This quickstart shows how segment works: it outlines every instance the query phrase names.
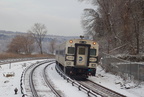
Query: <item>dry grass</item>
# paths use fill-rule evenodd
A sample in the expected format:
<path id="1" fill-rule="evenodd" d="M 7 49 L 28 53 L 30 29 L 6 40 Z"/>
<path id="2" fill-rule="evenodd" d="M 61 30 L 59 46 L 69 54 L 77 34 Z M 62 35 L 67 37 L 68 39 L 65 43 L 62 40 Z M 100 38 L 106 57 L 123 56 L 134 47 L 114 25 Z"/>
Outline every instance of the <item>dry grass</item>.
<path id="1" fill-rule="evenodd" d="M 0 59 L 8 59 L 21 58 L 33 58 L 37 57 L 35 58 L 40 57 L 53 58 L 56 56 L 48 54 L 42 54 L 44 55 L 40 54 L 29 55 L 19 54 L 7 53 L 3 53 L 1 54 L 0 55 Z"/>

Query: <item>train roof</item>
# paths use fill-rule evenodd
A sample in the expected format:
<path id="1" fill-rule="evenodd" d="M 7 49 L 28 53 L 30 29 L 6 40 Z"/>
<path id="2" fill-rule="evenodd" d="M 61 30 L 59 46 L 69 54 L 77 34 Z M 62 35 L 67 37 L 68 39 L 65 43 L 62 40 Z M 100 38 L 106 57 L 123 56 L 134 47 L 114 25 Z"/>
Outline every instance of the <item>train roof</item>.
<path id="1" fill-rule="evenodd" d="M 73 40 L 78 41 L 92 41 L 93 43 L 94 40 L 82 39 L 71 39 L 67 41 Z M 96 41 L 95 40 L 95 42 L 96 42 Z"/>
<path id="2" fill-rule="evenodd" d="M 97 45 L 98 43 L 97 42 L 93 40 L 81 39 L 70 39 L 72 40 L 68 40 L 65 42 L 70 42 L 71 41 L 75 42 L 80 41 L 92 42 L 96 42 Z"/>

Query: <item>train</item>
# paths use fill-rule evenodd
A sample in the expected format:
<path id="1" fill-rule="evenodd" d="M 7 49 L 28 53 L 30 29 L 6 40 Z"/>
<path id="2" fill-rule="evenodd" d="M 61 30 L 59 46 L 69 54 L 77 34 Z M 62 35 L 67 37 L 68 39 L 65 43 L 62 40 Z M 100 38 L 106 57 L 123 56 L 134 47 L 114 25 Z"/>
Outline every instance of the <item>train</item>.
<path id="1" fill-rule="evenodd" d="M 56 61 L 56 65 L 58 65 L 65 74 L 73 78 L 88 78 L 90 76 L 95 76 L 96 72 L 96 68 L 98 64 L 98 48 L 99 46 L 97 42 L 91 40 L 87 40 L 82 38 L 78 39 L 72 39 L 67 41 L 63 43 L 58 46 L 57 47 L 55 51 Z"/>

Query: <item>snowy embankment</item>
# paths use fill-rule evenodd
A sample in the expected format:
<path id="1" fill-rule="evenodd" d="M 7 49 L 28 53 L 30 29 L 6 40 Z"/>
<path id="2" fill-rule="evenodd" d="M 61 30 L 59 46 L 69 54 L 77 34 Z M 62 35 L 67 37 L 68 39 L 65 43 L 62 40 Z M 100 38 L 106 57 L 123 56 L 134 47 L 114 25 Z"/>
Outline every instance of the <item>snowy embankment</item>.
<path id="1" fill-rule="evenodd" d="M 23 71 L 27 66 L 31 66 L 30 65 L 37 62 L 38 61 L 42 61 L 40 60 L 32 60 L 34 61 L 30 61 L 18 62 L 9 64 L 1 65 L 0 70 L 0 97 L 22 97 L 21 91 L 20 88 L 20 83 L 21 75 Z M 16 96 L 14 93 L 14 89 L 17 88 L 18 88 L 18 93 Z M 25 66 L 23 65 L 26 65 L 26 67 Z"/>
<path id="2" fill-rule="evenodd" d="M 113 75 L 109 73 L 104 73 L 106 72 L 102 69 L 100 68 L 102 67 L 98 67 L 97 70 L 97 72 L 96 77 L 89 77 L 89 79 L 95 82 L 99 83 L 99 84 L 104 86 L 115 91 L 125 95 L 128 97 L 144 97 L 144 91 L 143 93 L 144 87 L 144 82 L 142 82 L 137 86 L 138 83 L 140 83 L 136 81 L 134 82 L 130 80 L 128 80 L 124 81 L 123 79 L 118 76 Z M 126 89 L 128 87 L 131 89 Z"/>
<path id="3" fill-rule="evenodd" d="M 0 71 L 0 97 L 22 97 L 22 95 L 20 89 L 20 81 L 21 75 L 23 71 L 26 67 L 31 65 L 31 64 L 35 63 L 41 60 L 36 60 L 32 61 L 29 61 L 13 63 L 12 62 L 11 67 L 10 69 L 10 64 L 6 64 L 1 66 Z M 95 77 L 90 77 L 88 78 L 102 85 L 114 90 L 127 96 L 128 97 L 144 97 L 144 91 L 143 93 L 144 87 L 144 83 L 142 83 L 137 87 L 129 89 L 125 89 L 125 86 L 122 85 L 125 83 L 120 77 L 112 75 L 113 74 L 105 73 L 99 66 L 97 69 L 97 73 Z M 61 76 L 57 74 L 55 70 L 54 65 L 53 65 L 49 71 L 52 71 L 47 73 L 53 73 L 48 75 L 52 78 L 54 79 L 51 80 L 55 82 L 54 83 L 58 89 L 59 88 L 62 92 L 63 90 L 64 94 L 68 96 L 69 94 L 72 95 L 68 97 L 73 97 L 75 92 L 79 89 L 73 87 L 70 84 L 63 80 L 64 79 L 59 77 Z M 135 85 L 135 83 L 131 82 L 128 83 L 124 85 L 136 86 Z M 18 88 L 18 93 L 16 96 L 14 93 L 14 89 L 17 88 Z M 82 93 L 76 93 L 83 96 L 85 95 Z M 12 75 L 8 77 L 8 76 L 6 77 L 7 73 L 8 74 Z M 27 66 L 25 67 L 24 68 L 24 63 Z M 52 77 L 56 76 L 56 78 L 55 78 Z M 69 91 L 72 90 L 74 91 Z M 68 88 L 69 86 L 69 90 Z M 79 90 L 78 92 L 80 92 Z M 61 87 L 62 86 L 64 87 Z"/>

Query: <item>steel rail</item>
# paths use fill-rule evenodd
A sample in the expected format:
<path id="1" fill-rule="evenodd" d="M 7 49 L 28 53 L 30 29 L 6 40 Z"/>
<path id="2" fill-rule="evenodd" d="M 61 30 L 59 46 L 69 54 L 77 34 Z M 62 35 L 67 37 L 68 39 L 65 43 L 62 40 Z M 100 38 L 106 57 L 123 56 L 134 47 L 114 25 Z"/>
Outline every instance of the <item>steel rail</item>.
<path id="1" fill-rule="evenodd" d="M 35 65 L 37 64 L 33 64 L 31 65 L 25 69 L 22 73 L 21 77 L 20 84 L 21 89 L 22 97 L 27 97 L 25 89 L 23 85 L 24 85 L 25 81 L 26 72 Z"/>
<path id="2" fill-rule="evenodd" d="M 88 96 L 94 95 L 93 96 L 97 97 L 101 96 L 102 97 L 100 94 L 94 91 L 87 87 L 86 87 L 83 85 L 72 79 L 63 72 L 57 64 L 55 67 L 57 71 L 63 78 L 67 80 L 67 82 L 71 82 L 72 84 L 72 86 L 74 86 L 78 87 L 79 90 L 82 90 L 86 91 Z"/>
<path id="3" fill-rule="evenodd" d="M 78 82 L 86 87 L 88 87 L 92 89 L 94 91 L 98 93 L 103 97 L 126 97 L 126 96 L 119 93 L 115 91 L 109 89 L 94 82 L 90 80 L 85 80 L 87 81 L 78 81 Z"/>
<path id="4" fill-rule="evenodd" d="M 57 96 L 55 97 L 62 97 L 57 91 L 51 84 L 49 80 L 47 78 L 46 72 L 46 68 L 50 65 L 54 63 L 55 62 L 49 64 L 44 68 L 43 75 L 44 79 L 46 83 L 54 94 Z"/>
<path id="5" fill-rule="evenodd" d="M 103 91 L 97 91 L 94 89 L 93 90 L 94 86 L 89 87 L 86 85 L 85 84 L 87 83 L 83 84 L 78 81 L 76 81 L 72 79 L 65 74 L 64 73 L 57 64 L 55 67 L 57 71 L 63 78 L 67 80 L 67 82 L 71 82 L 73 86 L 74 86 L 74 85 L 78 87 L 79 90 L 83 90 L 86 91 L 88 96 L 92 95 L 96 97 L 100 97 L 98 96 L 103 97 L 126 97 L 126 96 L 116 92 L 112 90 L 108 89 L 104 87 L 103 86 Z M 106 92 L 109 93 L 111 93 L 111 95 L 106 94 Z M 98 89 L 98 87 L 94 87 L 97 89 Z M 93 84 L 97 84 L 95 83 L 93 82 Z M 82 82 L 84 82 L 83 80 Z"/>
<path id="6" fill-rule="evenodd" d="M 33 97 L 39 97 L 35 88 L 33 80 L 33 74 L 36 68 L 43 64 L 50 62 L 52 61 L 46 61 L 41 63 L 40 63 L 32 69 L 31 73 L 30 71 L 29 80 L 30 86 Z"/>
<path id="7" fill-rule="evenodd" d="M 116 97 L 126 97 L 126 96 L 115 91 L 105 87 L 90 80 L 87 80 L 92 83 L 94 83 L 92 84 L 98 87 L 102 88 L 103 91 L 104 89 L 104 91 L 114 95 Z"/>

